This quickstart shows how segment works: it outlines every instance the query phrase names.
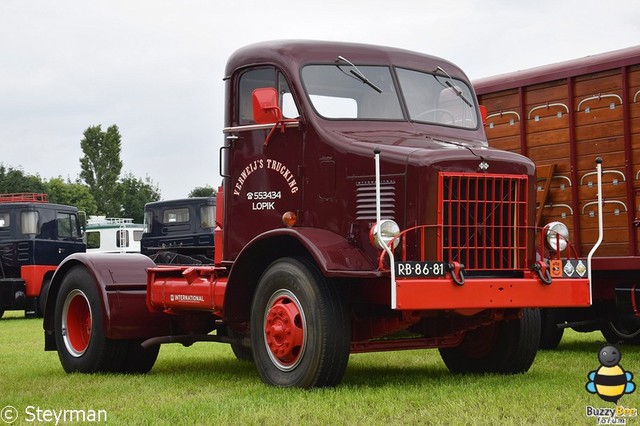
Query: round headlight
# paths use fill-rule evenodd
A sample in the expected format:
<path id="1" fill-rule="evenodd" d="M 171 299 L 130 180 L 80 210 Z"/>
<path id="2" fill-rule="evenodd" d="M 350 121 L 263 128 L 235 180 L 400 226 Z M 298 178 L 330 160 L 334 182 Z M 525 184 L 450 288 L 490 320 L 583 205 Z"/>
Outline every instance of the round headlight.
<path id="1" fill-rule="evenodd" d="M 546 240 L 548 248 L 554 251 L 559 252 L 565 250 L 568 244 L 569 235 L 569 231 L 566 225 L 561 222 L 551 222 L 545 227 L 546 233 Z"/>
<path id="2" fill-rule="evenodd" d="M 400 229 L 398 225 L 395 221 L 391 220 L 381 220 L 380 222 L 375 224 L 372 228 L 372 241 L 376 247 L 384 250 L 392 240 L 400 234 Z M 397 247 L 399 243 L 399 239 L 396 239 L 393 244 L 393 250 Z"/>

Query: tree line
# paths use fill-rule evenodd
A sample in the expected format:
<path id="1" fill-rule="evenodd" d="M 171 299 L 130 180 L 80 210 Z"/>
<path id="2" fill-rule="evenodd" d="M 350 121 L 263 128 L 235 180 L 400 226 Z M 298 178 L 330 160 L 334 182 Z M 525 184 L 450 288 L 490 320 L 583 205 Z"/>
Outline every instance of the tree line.
<path id="1" fill-rule="evenodd" d="M 0 163 L 0 193 L 46 193 L 48 202 L 75 206 L 88 215 L 104 215 L 108 217 L 121 217 L 132 218 L 134 222 L 142 223 L 144 206 L 148 202 L 158 201 L 160 197 L 160 190 L 150 177 L 138 178 L 130 172 L 122 175 L 121 146 L 121 136 L 117 126 L 113 125 L 103 131 L 100 125 L 87 127 L 80 142 L 83 155 L 80 159 L 81 171 L 76 181 L 64 180 L 61 176 L 46 180 L 37 175 L 31 175 L 18 168 L 11 167 Z M 206 186 L 193 189 L 189 196 L 208 196 L 213 194 L 213 188 Z"/>

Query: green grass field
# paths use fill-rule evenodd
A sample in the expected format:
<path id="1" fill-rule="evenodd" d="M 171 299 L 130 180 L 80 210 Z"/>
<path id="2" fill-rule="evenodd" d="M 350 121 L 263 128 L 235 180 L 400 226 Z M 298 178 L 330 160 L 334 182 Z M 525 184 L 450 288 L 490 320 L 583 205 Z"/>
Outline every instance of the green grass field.
<path id="1" fill-rule="evenodd" d="M 177 345 L 163 345 L 157 362 L 149 374 L 138 376 L 111 374 L 81 375 L 64 373 L 55 352 L 44 352 L 41 320 L 20 318 L 18 312 L 8 312 L 0 322 L 0 409 L 9 405 L 17 408 L 18 420 L 13 424 L 34 424 L 35 410 L 105 410 L 109 424 L 178 424 L 333 425 L 476 424 L 481 425 L 538 424 L 571 425 L 575 424 L 596 425 L 596 418 L 586 416 L 586 407 L 615 407 L 585 390 L 588 372 L 599 368 L 597 354 L 603 339 L 599 333 L 578 334 L 572 331 L 567 332 L 558 350 L 539 353 L 533 366 L 527 374 L 510 376 L 458 376 L 448 373 L 436 350 L 422 350 L 352 355 L 342 384 L 336 388 L 315 390 L 279 389 L 263 385 L 251 364 L 237 361 L 228 346 L 214 343 L 198 343 L 188 348 Z M 623 368 L 635 374 L 635 384 L 640 384 L 640 347 L 621 347 Z M 640 390 L 622 397 L 619 404 L 640 409 Z M 628 424 L 640 424 L 640 418 L 626 418 Z"/>

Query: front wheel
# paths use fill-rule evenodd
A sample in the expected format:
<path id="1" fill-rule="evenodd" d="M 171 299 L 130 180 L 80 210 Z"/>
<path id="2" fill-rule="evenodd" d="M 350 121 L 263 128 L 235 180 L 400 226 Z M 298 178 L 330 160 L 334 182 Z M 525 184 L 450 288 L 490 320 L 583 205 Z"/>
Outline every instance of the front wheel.
<path id="1" fill-rule="evenodd" d="M 540 312 L 536 309 L 524 309 L 520 319 L 504 321 L 472 330 L 466 333 L 462 343 L 458 346 L 450 348 L 441 348 L 440 353 L 443 360 L 450 371 L 454 373 L 490 373 L 513 374 L 526 372 L 534 361 L 540 341 Z"/>
<path id="2" fill-rule="evenodd" d="M 283 258 L 272 263 L 260 278 L 253 300 L 251 314 L 251 339 L 254 359 L 259 375 L 265 383 L 277 386 L 307 388 L 337 385 L 342 379 L 348 362 L 350 344 L 350 325 L 344 298 L 332 282 L 325 279 L 311 262 L 302 258 Z"/>
<path id="3" fill-rule="evenodd" d="M 103 326 L 103 316 L 101 302 L 94 278 L 84 267 L 76 266 L 68 272 L 62 281 L 55 307 L 55 336 L 59 358 L 64 369 L 67 373 L 76 372 L 89 373 L 120 370 L 126 349 L 126 342 L 112 340 L 105 337 Z"/>

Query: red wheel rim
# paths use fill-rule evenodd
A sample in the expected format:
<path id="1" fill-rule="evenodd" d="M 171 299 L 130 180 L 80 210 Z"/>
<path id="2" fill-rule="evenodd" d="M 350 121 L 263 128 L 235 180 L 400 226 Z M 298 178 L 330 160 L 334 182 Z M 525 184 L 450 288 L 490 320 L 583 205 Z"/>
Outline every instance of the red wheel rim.
<path id="1" fill-rule="evenodd" d="M 306 320 L 300 304 L 294 294 L 287 290 L 278 290 L 271 298 L 267 306 L 264 322 L 264 333 L 265 341 L 270 358 L 278 368 L 284 371 L 289 371 L 296 367 L 302 358 L 306 344 Z"/>
<path id="2" fill-rule="evenodd" d="M 70 354 L 76 357 L 81 356 L 87 350 L 91 336 L 92 326 L 92 315 L 88 300 L 85 294 L 79 290 L 73 290 L 67 297 L 63 308 L 62 317 L 62 323 L 63 339 L 66 347 Z"/>

